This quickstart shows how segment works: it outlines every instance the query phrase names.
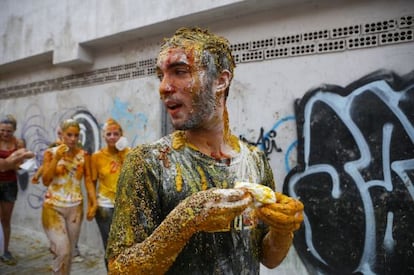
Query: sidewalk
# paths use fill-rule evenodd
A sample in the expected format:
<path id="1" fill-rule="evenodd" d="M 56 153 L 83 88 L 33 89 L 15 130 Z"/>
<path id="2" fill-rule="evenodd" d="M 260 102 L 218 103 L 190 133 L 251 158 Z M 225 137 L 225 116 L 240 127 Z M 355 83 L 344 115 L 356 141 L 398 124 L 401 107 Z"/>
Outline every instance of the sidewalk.
<path id="1" fill-rule="evenodd" d="M 9 249 L 18 262 L 16 266 L 10 266 L 5 264 L 0 261 L 0 275 L 34 275 L 51 274 L 51 270 L 50 267 L 52 259 L 52 255 L 49 251 L 48 245 L 48 241 L 42 232 L 34 232 L 20 227 L 12 227 L 12 234 L 10 242 L 10 249 Z M 79 243 L 79 248 L 84 261 L 80 263 L 72 263 L 71 275 L 103 275 L 107 274 L 104 262 L 103 252 L 99 251 L 93 251 L 87 247 L 83 246 Z"/>

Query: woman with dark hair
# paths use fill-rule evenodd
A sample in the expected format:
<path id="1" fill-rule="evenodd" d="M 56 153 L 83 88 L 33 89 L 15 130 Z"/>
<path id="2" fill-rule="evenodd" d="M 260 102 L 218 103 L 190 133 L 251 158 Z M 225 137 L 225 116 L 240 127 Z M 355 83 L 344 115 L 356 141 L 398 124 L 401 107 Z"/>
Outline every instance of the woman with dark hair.
<path id="1" fill-rule="evenodd" d="M 0 172 L 0 211 L 1 223 L 4 235 L 4 252 L 0 259 L 3 262 L 9 265 L 14 265 L 18 262 L 12 255 L 9 250 L 9 244 L 11 232 L 11 218 L 18 191 L 17 180 L 17 173 L 18 165 L 10 169 L 2 170 Z M 0 159 L 6 159 L 12 156 L 17 150 L 25 147 L 23 141 L 14 136 L 17 126 L 16 119 L 11 115 L 6 115 L 0 119 Z"/>

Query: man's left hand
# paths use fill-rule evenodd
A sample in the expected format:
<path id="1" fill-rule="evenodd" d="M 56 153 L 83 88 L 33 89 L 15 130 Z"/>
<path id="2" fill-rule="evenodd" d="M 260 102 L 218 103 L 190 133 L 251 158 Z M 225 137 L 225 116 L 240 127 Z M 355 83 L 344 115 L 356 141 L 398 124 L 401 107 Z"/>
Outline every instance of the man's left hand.
<path id="1" fill-rule="evenodd" d="M 302 203 L 298 200 L 297 200 L 276 191 L 276 203 L 268 204 L 264 204 L 260 207 L 256 209 L 257 216 L 267 224 L 271 227 L 272 230 L 282 232 L 292 232 L 297 230 L 300 226 L 303 221 L 303 211 L 304 207 Z"/>

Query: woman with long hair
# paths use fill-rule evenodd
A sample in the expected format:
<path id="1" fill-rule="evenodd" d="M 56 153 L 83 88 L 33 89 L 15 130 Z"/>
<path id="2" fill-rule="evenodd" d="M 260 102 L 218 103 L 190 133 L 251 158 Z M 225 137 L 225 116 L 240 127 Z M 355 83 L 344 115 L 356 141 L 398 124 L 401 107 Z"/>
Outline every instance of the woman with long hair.
<path id="1" fill-rule="evenodd" d="M 90 175 L 90 156 L 86 151 L 80 148 L 78 143 L 80 132 L 80 125 L 76 120 L 68 119 L 61 123 L 62 137 L 62 144 L 45 150 L 42 177 L 44 185 L 48 186 L 43 207 L 42 216 L 42 221 L 45 232 L 50 242 L 50 249 L 54 256 L 52 268 L 53 274 L 69 274 L 70 270 L 72 255 L 75 249 L 80 232 L 83 215 L 83 197 L 81 189 L 82 180 L 84 181 L 88 199 L 88 208 L 87 219 L 90 220 L 94 217 L 96 209 L 96 199 L 95 190 Z"/>

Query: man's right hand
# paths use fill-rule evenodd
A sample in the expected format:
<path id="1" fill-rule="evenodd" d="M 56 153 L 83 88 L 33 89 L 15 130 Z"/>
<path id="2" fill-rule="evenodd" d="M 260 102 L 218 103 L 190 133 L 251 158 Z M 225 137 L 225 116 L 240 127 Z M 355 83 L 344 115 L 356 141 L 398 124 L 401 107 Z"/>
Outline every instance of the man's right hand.
<path id="1" fill-rule="evenodd" d="M 186 201 L 185 199 L 183 210 L 186 215 L 193 216 L 191 224 L 192 223 L 196 232 L 200 231 L 211 232 L 224 231 L 230 229 L 230 224 L 236 216 L 240 215 L 252 202 L 253 200 L 252 196 L 245 190 L 241 189 L 218 189 L 214 188 L 205 191 L 201 191 L 192 195 Z"/>

